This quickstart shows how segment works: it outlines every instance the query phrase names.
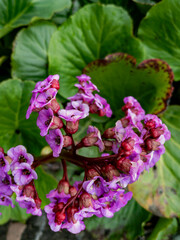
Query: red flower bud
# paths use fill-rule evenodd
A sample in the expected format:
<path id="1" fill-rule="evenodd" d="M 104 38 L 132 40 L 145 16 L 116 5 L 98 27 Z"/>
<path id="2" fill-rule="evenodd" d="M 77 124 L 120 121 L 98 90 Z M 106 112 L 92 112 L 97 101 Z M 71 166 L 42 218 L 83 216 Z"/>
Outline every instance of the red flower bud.
<path id="1" fill-rule="evenodd" d="M 114 128 L 109 128 L 106 130 L 105 131 L 102 136 L 102 137 L 107 138 L 114 138 L 115 133 Z"/>
<path id="2" fill-rule="evenodd" d="M 109 165 L 105 166 L 103 170 L 105 175 L 108 179 L 109 180 L 113 180 L 114 175 L 115 176 L 119 176 L 120 174 L 118 170 L 111 164 L 107 164 Z"/>
<path id="3" fill-rule="evenodd" d="M 128 109 L 132 108 L 132 104 L 129 102 L 128 102 L 122 107 L 122 111 L 126 112 Z"/>
<path id="4" fill-rule="evenodd" d="M 129 122 L 129 120 L 125 118 L 122 118 L 121 121 L 123 127 L 126 128 L 128 126 Z"/>
<path id="5" fill-rule="evenodd" d="M 125 139 L 121 144 L 121 146 L 125 151 L 129 151 L 133 150 L 134 145 L 135 141 L 131 138 L 129 138 Z"/>
<path id="6" fill-rule="evenodd" d="M 118 159 L 116 163 L 116 167 L 121 171 L 128 174 L 130 170 L 131 166 L 132 165 L 130 160 L 124 157 L 119 159 Z"/>
<path id="7" fill-rule="evenodd" d="M 60 117 L 54 116 L 53 119 L 53 123 L 51 127 L 49 128 L 52 129 L 57 129 L 57 128 L 61 129 L 63 127 L 63 123 L 62 119 L 58 118 Z"/>
<path id="8" fill-rule="evenodd" d="M 106 115 L 106 111 L 104 109 L 100 109 L 98 114 L 99 114 L 100 117 L 102 117 Z"/>
<path id="9" fill-rule="evenodd" d="M 69 192 L 71 196 L 72 197 L 76 195 L 77 191 L 77 190 L 74 186 L 70 186 L 69 191 Z"/>
<path id="10" fill-rule="evenodd" d="M 60 106 L 56 99 L 53 99 L 50 103 L 49 105 L 48 103 L 48 107 L 52 109 L 54 113 L 56 113 L 60 110 Z"/>
<path id="11" fill-rule="evenodd" d="M 95 176 L 99 176 L 99 174 L 95 169 L 91 168 L 92 169 L 88 169 L 87 174 L 87 179 L 90 180 L 94 178 Z"/>
<path id="12" fill-rule="evenodd" d="M 63 147 L 67 147 L 72 145 L 72 137 L 68 136 L 63 136 L 64 140 L 63 143 Z"/>
<path id="13" fill-rule="evenodd" d="M 75 223 L 78 222 L 74 219 L 74 215 L 77 211 L 78 213 L 78 208 L 74 207 L 68 207 L 66 211 L 67 212 L 67 216 L 68 222 L 72 222 Z"/>
<path id="14" fill-rule="evenodd" d="M 66 124 L 66 130 L 68 133 L 73 134 L 77 132 L 78 130 L 79 125 L 79 121 L 78 120 L 75 122 L 67 121 Z"/>
<path id="15" fill-rule="evenodd" d="M 144 127 L 147 129 L 155 128 L 155 124 L 156 124 L 154 120 L 151 119 L 147 121 Z"/>
<path id="16" fill-rule="evenodd" d="M 92 199 L 89 193 L 85 192 L 83 193 L 82 193 L 79 199 L 79 205 L 81 209 L 83 208 L 87 208 L 91 206 L 92 206 Z"/>
<path id="17" fill-rule="evenodd" d="M 90 111 L 90 113 L 97 113 L 99 109 L 98 108 L 95 104 L 91 104 L 89 107 Z"/>
<path id="18" fill-rule="evenodd" d="M 108 140 L 104 140 L 103 142 L 106 150 L 112 150 L 113 142 Z"/>
<path id="19" fill-rule="evenodd" d="M 69 182 L 65 180 L 60 180 L 58 184 L 58 187 L 57 188 L 59 193 L 64 192 L 65 194 L 69 194 Z"/>
<path id="20" fill-rule="evenodd" d="M 65 220 L 66 216 L 64 212 L 58 211 L 57 213 L 56 211 L 55 218 L 55 223 L 57 223 L 59 225 Z"/>
<path id="21" fill-rule="evenodd" d="M 29 185 L 25 185 L 23 191 L 23 195 L 27 196 L 28 197 L 34 198 L 35 196 L 35 190 L 33 185 L 31 184 L 27 184 Z"/>
<path id="22" fill-rule="evenodd" d="M 88 134 L 86 134 L 88 135 L 81 140 L 81 141 L 83 145 L 83 146 L 87 147 L 91 147 L 92 146 L 97 142 L 98 138 L 96 137 L 94 137 L 94 133 L 93 132 Z"/>
<path id="23" fill-rule="evenodd" d="M 4 155 L 4 150 L 1 146 L 0 148 L 0 153 L 1 151 Z"/>
<path id="24" fill-rule="evenodd" d="M 161 144 L 153 139 L 149 138 L 148 137 L 145 141 L 146 149 L 149 151 L 153 151 L 158 150 L 158 148 Z"/>
<path id="25" fill-rule="evenodd" d="M 59 90 L 60 86 L 59 85 L 59 81 L 57 79 L 53 79 L 52 84 L 51 82 L 51 87 L 56 89 Z"/>
<path id="26" fill-rule="evenodd" d="M 61 203 L 56 204 L 53 209 L 53 213 L 54 211 L 55 213 L 62 210 L 65 204 L 63 202 L 59 202 Z"/>
<path id="27" fill-rule="evenodd" d="M 150 129 L 151 136 L 154 138 L 157 138 L 161 136 L 164 132 L 164 131 L 160 129 L 160 127 L 156 128 L 154 128 Z"/>
<path id="28" fill-rule="evenodd" d="M 41 206 L 42 200 L 38 197 L 34 199 L 36 204 L 36 206 L 38 209 L 42 207 Z"/>

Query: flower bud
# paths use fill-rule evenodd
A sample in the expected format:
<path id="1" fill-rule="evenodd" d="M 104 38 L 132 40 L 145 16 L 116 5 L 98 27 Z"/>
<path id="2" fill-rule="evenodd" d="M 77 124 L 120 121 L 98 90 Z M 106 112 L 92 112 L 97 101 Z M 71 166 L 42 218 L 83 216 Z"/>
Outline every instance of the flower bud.
<path id="1" fill-rule="evenodd" d="M 34 199 L 36 204 L 36 206 L 39 210 L 41 207 L 42 200 L 38 197 Z"/>
<path id="2" fill-rule="evenodd" d="M 59 103 L 58 103 L 56 99 L 52 99 L 50 103 L 50 104 L 47 105 L 48 107 L 52 109 L 54 113 L 57 113 L 60 109 Z"/>
<path id="3" fill-rule="evenodd" d="M 109 181 L 113 180 L 114 176 L 119 176 L 120 174 L 118 170 L 111 164 L 107 164 L 109 165 L 105 166 L 104 171 L 105 176 L 109 179 L 107 180 L 111 180 Z"/>
<path id="4" fill-rule="evenodd" d="M 59 81 L 57 79 L 53 79 L 52 84 L 51 82 L 51 87 L 56 89 L 59 90 L 60 86 L 59 85 Z"/>
<path id="5" fill-rule="evenodd" d="M 99 109 L 98 108 L 96 105 L 97 104 L 91 104 L 89 107 L 90 114 L 91 113 L 97 113 Z"/>
<path id="6" fill-rule="evenodd" d="M 100 109 L 98 114 L 99 114 L 100 117 L 102 117 L 106 115 L 106 111 L 104 109 Z"/>
<path id="7" fill-rule="evenodd" d="M 54 214 L 55 213 L 62 210 L 65 204 L 63 202 L 59 202 L 61 203 L 56 204 L 53 209 Z"/>
<path id="8" fill-rule="evenodd" d="M 109 138 L 114 138 L 115 133 L 114 128 L 109 128 L 107 129 L 106 129 L 102 136 L 103 137 L 108 139 Z"/>
<path id="9" fill-rule="evenodd" d="M 69 192 L 71 196 L 72 197 L 76 195 L 77 191 L 77 190 L 74 186 L 70 186 L 69 191 Z"/>
<path id="10" fill-rule="evenodd" d="M 65 135 L 67 136 L 63 136 L 64 140 L 63 143 L 63 147 L 67 147 L 72 145 L 72 137 Z"/>
<path id="11" fill-rule="evenodd" d="M 1 151 L 4 155 L 4 150 L 1 146 L 0 148 L 0 153 Z"/>
<path id="12" fill-rule="evenodd" d="M 68 222 L 72 222 L 75 223 L 78 221 L 74 219 L 74 215 L 77 211 L 78 213 L 78 208 L 74 207 L 68 207 L 66 211 L 67 212 L 67 216 Z"/>
<path id="13" fill-rule="evenodd" d="M 68 133 L 73 134 L 77 132 L 78 130 L 79 125 L 79 121 L 78 120 L 75 122 L 67 121 L 66 124 L 66 129 Z"/>
<path id="14" fill-rule="evenodd" d="M 129 173 L 131 166 L 132 165 L 130 160 L 124 157 L 119 159 L 118 159 L 116 163 L 116 167 L 121 171 L 127 174 Z"/>
<path id="15" fill-rule="evenodd" d="M 111 151 L 112 150 L 113 142 L 108 140 L 104 140 L 103 142 L 106 150 L 110 150 Z"/>
<path id="16" fill-rule="evenodd" d="M 121 141 L 121 146 L 125 151 L 129 151 L 133 150 L 134 144 L 135 143 L 134 139 L 130 138 L 125 139 L 122 143 Z"/>
<path id="17" fill-rule="evenodd" d="M 145 140 L 145 144 L 148 151 L 153 151 L 158 150 L 158 148 L 161 144 L 155 140 L 150 138 L 148 138 Z"/>
<path id="18" fill-rule="evenodd" d="M 98 141 L 98 137 L 94 137 L 94 133 L 89 133 L 87 136 L 82 139 L 82 142 L 83 146 L 88 147 L 92 146 Z"/>
<path id="19" fill-rule="evenodd" d="M 59 193 L 64 192 L 65 194 L 69 194 L 69 182 L 65 180 L 60 180 L 57 187 Z"/>
<path id="20" fill-rule="evenodd" d="M 57 129 L 57 128 L 61 129 L 63 127 L 63 123 L 62 119 L 58 118 L 60 117 L 54 116 L 53 117 L 53 122 L 50 128 L 51 129 Z"/>
<path id="21" fill-rule="evenodd" d="M 35 196 L 35 190 L 33 185 L 29 184 L 27 185 L 25 185 L 23 191 L 23 195 L 27 196 L 28 197 L 34 198 Z"/>
<path id="22" fill-rule="evenodd" d="M 147 129 L 155 128 L 156 123 L 155 122 L 153 119 L 151 119 L 146 122 L 144 127 Z"/>
<path id="23" fill-rule="evenodd" d="M 157 138 L 161 136 L 164 132 L 164 131 L 160 129 L 160 127 L 156 128 L 154 128 L 150 129 L 151 136 L 154 138 Z"/>
<path id="24" fill-rule="evenodd" d="M 91 168 L 92 169 L 88 169 L 87 174 L 88 175 L 86 175 L 88 180 L 90 180 L 94 178 L 95 176 L 99 176 L 99 174 L 95 169 Z"/>
<path id="25" fill-rule="evenodd" d="M 55 223 L 57 223 L 59 225 L 65 220 L 66 216 L 64 212 L 58 211 L 57 213 L 56 211 L 55 218 Z"/>
<path id="26" fill-rule="evenodd" d="M 129 124 L 129 120 L 125 118 L 122 118 L 121 121 L 123 127 L 126 128 Z"/>
<path id="27" fill-rule="evenodd" d="M 81 209 L 83 208 L 87 208 L 91 206 L 92 206 L 92 199 L 89 193 L 85 192 L 81 194 L 79 201 L 79 205 Z"/>
<path id="28" fill-rule="evenodd" d="M 122 107 L 122 111 L 126 112 L 128 109 L 132 108 L 133 105 L 129 102 L 128 102 Z"/>

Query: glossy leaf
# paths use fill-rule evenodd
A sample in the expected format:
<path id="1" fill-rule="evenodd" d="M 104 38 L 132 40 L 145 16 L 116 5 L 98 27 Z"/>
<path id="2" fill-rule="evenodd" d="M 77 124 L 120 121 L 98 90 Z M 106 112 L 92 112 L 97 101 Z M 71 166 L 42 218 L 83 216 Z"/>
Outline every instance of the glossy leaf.
<path id="1" fill-rule="evenodd" d="M 171 235 L 176 233 L 178 226 L 177 219 L 173 218 L 174 219 L 170 219 L 160 218 L 158 222 L 152 232 L 150 236 L 147 240 L 169 240 Z"/>
<path id="2" fill-rule="evenodd" d="M 167 111 L 163 114 L 162 120 L 167 126 L 171 133 L 171 140 L 167 141 L 165 145 L 166 151 L 157 164 L 157 167 L 152 169 L 148 172 L 144 172 L 138 181 L 130 186 L 130 189 L 133 193 L 134 198 L 138 201 L 138 203 L 146 209 L 156 215 L 168 218 L 173 217 L 180 217 L 180 207 L 179 203 L 180 195 L 180 190 L 179 186 L 180 176 L 179 174 L 180 170 L 180 146 L 179 142 L 180 136 L 180 106 L 170 106 Z"/>
<path id="3" fill-rule="evenodd" d="M 4 224 L 10 220 L 12 220 L 22 222 L 24 223 L 31 215 L 26 213 L 26 209 L 21 208 L 17 202 L 15 200 L 13 196 L 13 204 L 16 206 L 13 208 L 10 206 L 0 206 L 0 213 L 1 211 L 2 215 L 0 215 L 0 225 Z"/>
<path id="4" fill-rule="evenodd" d="M 129 55 L 120 53 L 109 55 L 103 60 L 97 60 L 93 62 L 86 66 L 83 72 L 92 77 L 92 81 L 97 85 L 100 90 L 101 95 L 107 99 L 110 104 L 113 111 L 116 115 L 119 115 L 121 107 L 124 105 L 123 98 L 127 96 L 132 96 L 136 98 L 141 104 L 147 113 L 158 113 L 166 108 L 167 102 L 172 93 L 172 89 L 173 73 L 168 64 L 163 61 L 155 59 L 148 60 L 144 61 L 137 66 L 136 65 L 136 59 Z"/>
<path id="5" fill-rule="evenodd" d="M 50 39 L 53 33 L 56 29 L 55 25 L 49 22 L 39 22 L 36 24 L 32 25 L 26 29 L 22 29 L 18 34 L 14 43 L 14 47 L 12 55 L 12 75 L 15 79 L 17 77 L 23 80 L 28 80 L 41 81 L 45 79 L 48 75 L 48 63 L 47 52 L 49 44 Z"/>
<path id="6" fill-rule="evenodd" d="M 30 119 L 26 120 L 25 116 L 29 103 L 31 96 L 31 92 L 33 89 L 35 84 L 31 81 L 27 81 L 23 82 L 17 79 L 10 79 L 12 80 L 3 81 L 0 85 L 0 113 L 1 111 L 0 118 L 0 146 L 4 148 L 6 152 L 10 148 L 20 144 L 24 145 L 30 153 L 37 155 L 39 154 L 42 147 L 46 144 L 44 139 L 40 136 L 40 132 L 36 125 L 37 114 L 33 113 Z"/>
<path id="7" fill-rule="evenodd" d="M 54 33 L 50 42 L 49 55 L 49 73 L 52 74 L 59 73 L 61 76 L 61 87 L 60 94 L 66 98 L 73 94 L 77 91 L 74 86 L 76 81 L 75 76 L 80 75 L 84 67 L 93 60 L 104 58 L 107 54 L 119 51 L 126 52 L 133 55 L 138 58 L 138 60 L 142 59 L 143 54 L 143 50 L 139 40 L 132 36 L 132 23 L 131 19 L 127 13 L 123 8 L 111 5 L 90 4 L 92 5 L 87 5 L 79 10 Z"/>
<path id="8" fill-rule="evenodd" d="M 115 213 L 113 218 L 108 218 L 102 217 L 104 218 L 99 218 L 95 217 L 95 216 L 85 220 L 86 226 L 86 228 L 90 231 L 97 229 L 96 230 L 103 228 L 103 229 L 110 230 L 110 240 L 120 239 L 120 236 L 126 236 L 126 239 L 130 240 L 135 238 L 142 233 L 142 226 L 143 222 L 147 220 L 149 218 L 150 214 L 141 207 L 140 206 L 133 198 L 132 200 L 128 202 L 128 204 L 119 211 L 120 212 Z"/>
<path id="9" fill-rule="evenodd" d="M 163 0 L 150 9 L 147 15 L 141 23 L 139 28 L 138 35 L 142 41 L 145 48 L 145 59 L 150 58 L 159 58 L 164 60 L 170 65 L 174 72 L 175 76 L 175 80 L 180 80 L 180 67 L 179 69 L 180 61 L 179 53 L 180 49 L 180 17 L 179 19 L 180 11 L 180 0 Z"/>
<path id="10" fill-rule="evenodd" d="M 29 24 L 31 22 L 38 19 L 50 19 L 54 12 L 58 11 L 62 11 L 64 9 L 69 7 L 72 1 L 68 0 L 50 0 L 52 1 L 46 0 L 0 0 L 0 37 L 1 37 L 7 34 L 7 33 L 20 26 Z"/>

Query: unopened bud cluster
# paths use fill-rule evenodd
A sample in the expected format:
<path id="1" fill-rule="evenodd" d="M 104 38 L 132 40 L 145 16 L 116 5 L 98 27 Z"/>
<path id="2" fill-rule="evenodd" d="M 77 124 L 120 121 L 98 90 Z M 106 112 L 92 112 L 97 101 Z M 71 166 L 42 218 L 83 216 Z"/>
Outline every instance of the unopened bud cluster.
<path id="1" fill-rule="evenodd" d="M 85 118 L 91 113 L 103 116 L 111 117 L 112 113 L 110 106 L 104 98 L 94 92 L 99 90 L 91 81 L 89 76 L 83 74 L 77 78 L 79 83 L 74 85 L 78 88 L 78 93 L 68 99 L 71 101 L 67 103 L 65 109 L 61 109 L 56 99 L 56 95 L 59 89 L 59 75 L 51 75 L 43 81 L 37 83 L 34 89 L 26 117 L 29 118 L 32 111 L 38 112 L 37 125 L 39 127 L 41 136 L 45 136 L 47 142 L 51 147 L 53 157 L 62 159 L 64 173 L 62 178 L 59 182 L 56 189 L 50 191 L 47 196 L 51 203 L 44 208 L 52 231 L 58 231 L 65 228 L 72 233 L 78 233 L 86 228 L 82 219 L 95 215 L 98 217 L 111 217 L 124 206 L 125 206 L 132 196 L 132 192 L 127 192 L 127 185 L 137 181 L 142 172 L 154 166 L 161 156 L 165 151 L 164 144 L 166 140 L 170 139 L 170 133 L 165 125 L 156 115 L 146 114 L 136 99 L 130 96 L 123 99 L 125 104 L 122 108 L 126 116 L 117 121 L 114 127 L 108 128 L 101 134 L 98 128 L 93 126 L 88 127 L 86 136 L 81 139 L 78 143 L 74 143 L 73 134 L 77 132 L 79 127 L 79 120 Z M 8 201 L 13 191 L 16 193 L 17 199 L 21 207 L 26 207 L 28 212 L 39 215 L 41 214 L 40 205 L 40 200 L 34 186 L 34 179 L 38 179 L 34 169 L 37 163 L 32 165 L 33 157 L 27 154 L 23 145 L 10 149 L 6 155 L 1 151 L 2 157 L 0 161 L 1 183 L 6 182 L 8 187 L 6 194 Z M 68 180 L 66 165 L 66 160 L 84 168 L 84 179 L 71 185 Z M 102 154 L 101 157 L 94 158 L 82 157 L 77 154 L 77 150 L 83 147 L 90 147 L 95 145 Z M 23 199 L 30 199 L 33 204 L 29 205 L 22 203 Z M 11 167 L 12 175 L 6 174 Z M 1 200 L 5 196 L 3 191 Z M 13 203 L 3 204 L 6 205 Z"/>

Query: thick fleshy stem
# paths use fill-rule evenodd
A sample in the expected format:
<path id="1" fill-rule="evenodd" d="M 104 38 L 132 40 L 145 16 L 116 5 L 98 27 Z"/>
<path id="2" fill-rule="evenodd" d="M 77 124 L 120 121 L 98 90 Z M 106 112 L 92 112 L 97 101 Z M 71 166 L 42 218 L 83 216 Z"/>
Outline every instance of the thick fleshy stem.
<path id="1" fill-rule="evenodd" d="M 67 168 L 66 161 L 63 159 L 61 159 L 62 164 L 63 168 L 63 178 L 61 179 L 68 181 Z"/>
<path id="2" fill-rule="evenodd" d="M 94 164 L 95 163 L 104 164 L 104 160 L 105 161 L 111 162 L 118 158 L 118 154 L 116 154 L 108 156 L 93 158 L 89 158 L 75 154 L 72 153 L 68 151 L 63 149 L 61 152 L 60 159 L 61 158 L 72 163 L 81 167 L 84 168 L 84 164 L 86 161 L 88 165 Z M 34 169 L 35 168 L 42 164 L 49 162 L 53 162 L 54 161 L 58 158 L 53 157 L 51 152 L 51 154 L 38 158 L 36 158 L 33 164 Z"/>

